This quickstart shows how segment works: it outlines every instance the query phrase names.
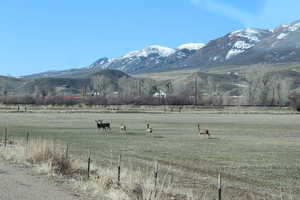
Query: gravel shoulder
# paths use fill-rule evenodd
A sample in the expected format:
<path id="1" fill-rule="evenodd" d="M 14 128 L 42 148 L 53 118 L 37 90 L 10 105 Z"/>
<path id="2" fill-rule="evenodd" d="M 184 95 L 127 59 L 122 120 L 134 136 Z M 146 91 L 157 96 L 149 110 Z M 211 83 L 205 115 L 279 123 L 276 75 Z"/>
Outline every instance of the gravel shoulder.
<path id="1" fill-rule="evenodd" d="M 86 198 L 67 190 L 63 185 L 57 184 L 53 182 L 48 180 L 47 176 L 41 176 L 33 175 L 31 170 L 27 168 L 18 167 L 10 165 L 3 163 L 0 159 L 0 200 L 39 200 L 43 199 L 44 200 L 82 200 Z"/>

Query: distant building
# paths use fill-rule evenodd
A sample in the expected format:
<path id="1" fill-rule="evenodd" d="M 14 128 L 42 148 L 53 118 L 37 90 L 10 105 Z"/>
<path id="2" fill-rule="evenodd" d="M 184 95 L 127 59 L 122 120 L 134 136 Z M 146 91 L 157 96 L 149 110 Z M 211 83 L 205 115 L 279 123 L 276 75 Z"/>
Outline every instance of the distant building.
<path id="1" fill-rule="evenodd" d="M 239 76 L 239 73 L 237 72 L 227 72 L 228 75 L 232 75 Z"/>
<path id="2" fill-rule="evenodd" d="M 160 89 L 159 91 L 153 94 L 153 97 L 161 97 L 165 98 L 167 96 L 166 92 Z"/>

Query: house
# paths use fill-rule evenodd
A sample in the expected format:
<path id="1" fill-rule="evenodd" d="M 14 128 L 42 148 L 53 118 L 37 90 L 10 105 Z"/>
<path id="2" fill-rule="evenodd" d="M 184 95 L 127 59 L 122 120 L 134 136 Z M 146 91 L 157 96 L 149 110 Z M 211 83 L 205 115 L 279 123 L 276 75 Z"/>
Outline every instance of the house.
<path id="1" fill-rule="evenodd" d="M 153 94 L 153 97 L 161 97 L 165 98 L 167 96 L 166 92 L 162 91 L 164 90 L 159 89 L 156 93 Z"/>

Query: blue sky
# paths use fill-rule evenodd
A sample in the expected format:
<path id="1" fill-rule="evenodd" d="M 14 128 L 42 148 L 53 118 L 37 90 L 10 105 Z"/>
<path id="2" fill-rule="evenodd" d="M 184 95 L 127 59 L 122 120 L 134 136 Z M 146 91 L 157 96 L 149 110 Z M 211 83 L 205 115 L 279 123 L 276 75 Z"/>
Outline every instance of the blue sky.
<path id="1" fill-rule="evenodd" d="M 130 51 L 142 48 L 149 45 L 157 44 L 174 48 L 184 43 L 193 42 L 206 43 L 210 40 L 235 30 L 248 27 L 271 28 L 283 23 L 288 23 L 300 19 L 300 12 L 296 9 L 300 8 L 300 0 L 253 0 L 249 1 L 237 0 L 84 0 L 12 0 L 10 1 L 1 1 L 0 6 L 0 74 L 17 76 L 50 70 L 57 70 L 87 66 L 100 57 L 118 57 Z"/>

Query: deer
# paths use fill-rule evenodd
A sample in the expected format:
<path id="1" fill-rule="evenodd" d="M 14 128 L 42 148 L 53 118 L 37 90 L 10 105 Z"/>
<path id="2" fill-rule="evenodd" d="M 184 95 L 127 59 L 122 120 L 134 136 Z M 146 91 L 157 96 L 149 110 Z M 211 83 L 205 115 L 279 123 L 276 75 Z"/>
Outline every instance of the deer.
<path id="1" fill-rule="evenodd" d="M 147 123 L 146 126 L 146 135 L 148 132 L 151 137 L 153 130 L 152 128 L 151 128 L 149 123 Z"/>
<path id="2" fill-rule="evenodd" d="M 210 134 L 208 129 L 204 129 L 200 128 L 200 124 L 198 122 L 197 126 L 199 135 L 207 135 L 208 137 L 209 138 L 210 138 Z"/>
<path id="3" fill-rule="evenodd" d="M 127 126 L 123 124 L 121 124 L 120 128 L 120 132 L 124 134 L 126 137 L 127 133 Z"/>
<path id="4" fill-rule="evenodd" d="M 105 131 L 105 135 L 107 135 L 107 130 L 111 130 L 110 123 L 103 123 L 104 120 L 95 120 L 95 121 L 97 125 L 98 130 L 104 129 L 103 130 Z"/>

